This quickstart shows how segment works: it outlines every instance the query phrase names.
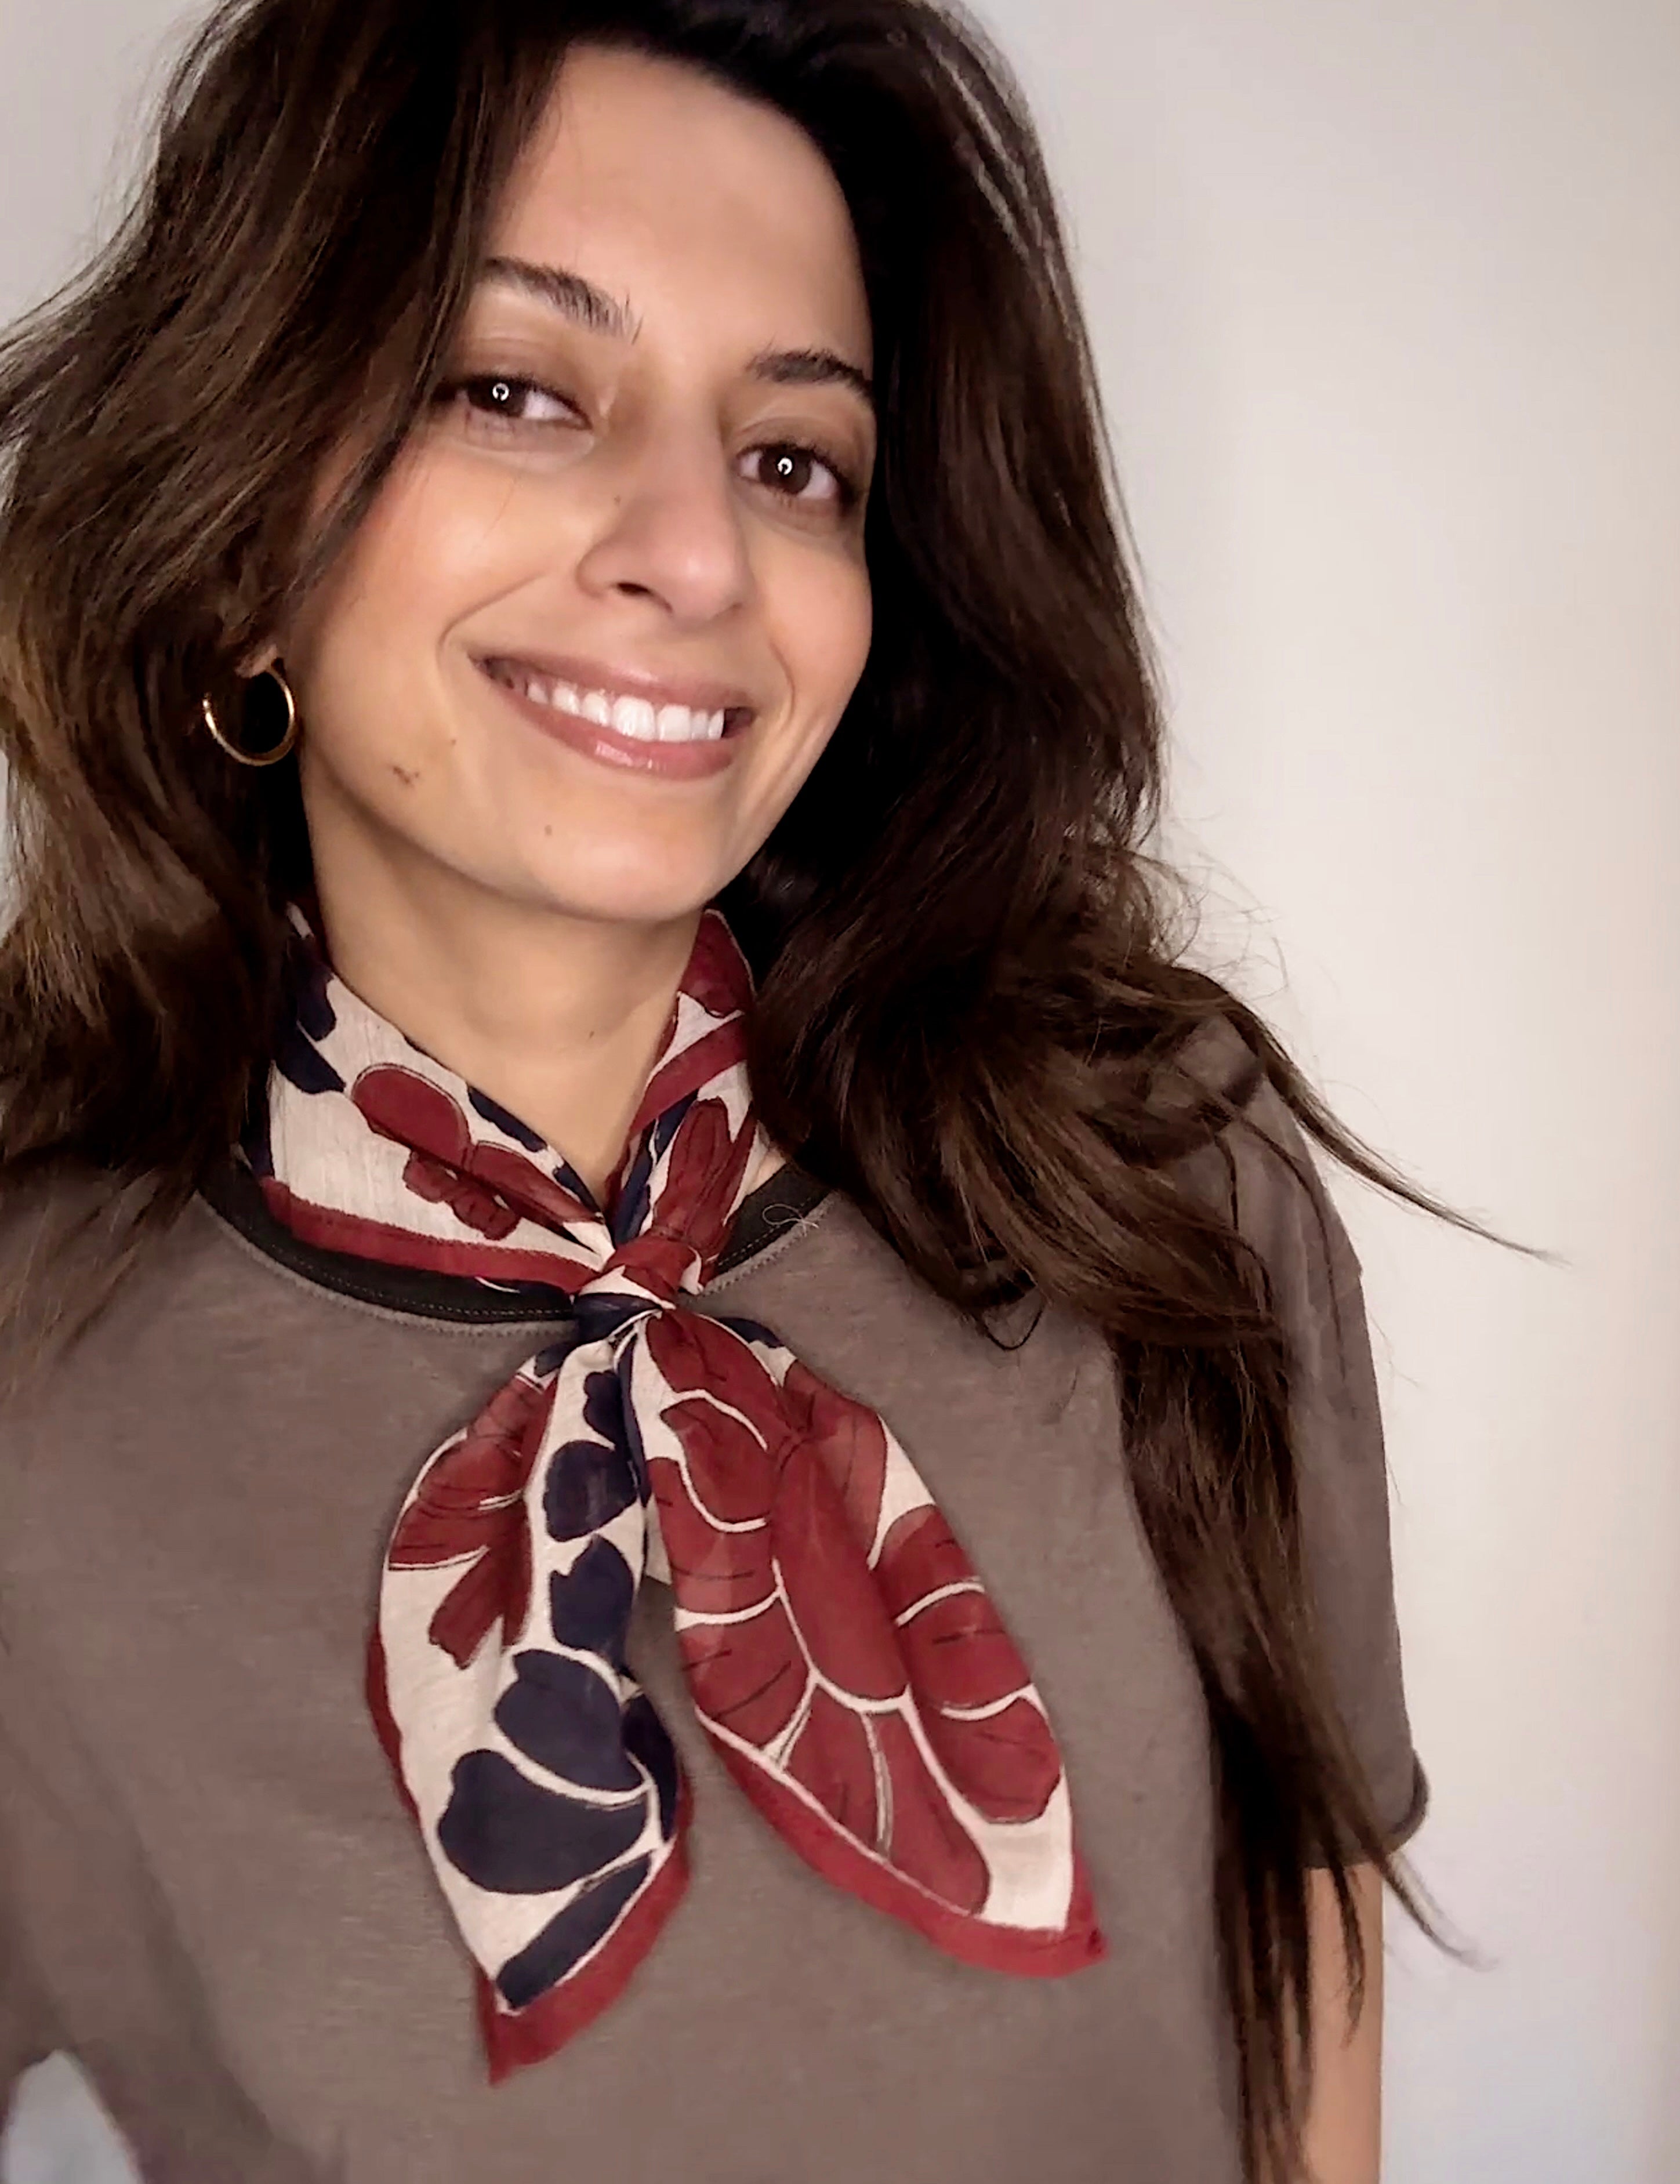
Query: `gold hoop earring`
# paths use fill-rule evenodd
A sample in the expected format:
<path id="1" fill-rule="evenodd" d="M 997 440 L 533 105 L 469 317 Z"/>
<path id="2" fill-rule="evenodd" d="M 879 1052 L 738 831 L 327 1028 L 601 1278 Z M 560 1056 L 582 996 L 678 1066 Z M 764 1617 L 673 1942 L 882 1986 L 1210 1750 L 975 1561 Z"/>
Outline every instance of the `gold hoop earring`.
<path id="1" fill-rule="evenodd" d="M 277 684 L 286 709 L 286 724 L 281 739 L 268 750 L 252 753 L 231 742 L 219 724 L 210 697 L 207 694 L 201 701 L 202 716 L 213 739 L 230 757 L 242 766 L 259 768 L 278 764 L 291 754 L 298 740 L 299 724 L 294 694 L 277 662 L 262 671 Z"/>

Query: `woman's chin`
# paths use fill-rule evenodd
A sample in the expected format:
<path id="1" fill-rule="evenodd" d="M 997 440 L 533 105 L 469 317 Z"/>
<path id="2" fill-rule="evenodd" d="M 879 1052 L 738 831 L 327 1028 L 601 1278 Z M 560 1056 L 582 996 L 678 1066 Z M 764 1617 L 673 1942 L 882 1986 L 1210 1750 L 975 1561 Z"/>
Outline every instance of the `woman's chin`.
<path id="1" fill-rule="evenodd" d="M 552 909 L 555 914 L 594 923 L 629 927 L 663 927 L 694 917 L 733 876 L 698 859 L 691 867 L 651 844 L 637 861 L 602 869 L 585 854 L 569 858 L 545 844 L 545 855 L 531 865 L 520 886 L 508 890 Z"/>

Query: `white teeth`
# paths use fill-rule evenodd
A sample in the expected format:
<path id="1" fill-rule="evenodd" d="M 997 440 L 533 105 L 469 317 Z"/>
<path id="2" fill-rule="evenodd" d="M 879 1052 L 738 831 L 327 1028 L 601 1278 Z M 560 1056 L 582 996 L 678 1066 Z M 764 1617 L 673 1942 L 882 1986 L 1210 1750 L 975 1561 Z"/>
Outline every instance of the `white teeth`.
<path id="1" fill-rule="evenodd" d="M 612 699 L 610 725 L 619 733 L 637 740 L 658 740 L 658 722 L 654 708 L 648 700 L 635 698 L 620 697 Z"/>
<path id="2" fill-rule="evenodd" d="M 676 703 L 656 707 L 647 699 L 581 688 L 526 672 L 514 666 L 504 671 L 506 680 L 531 702 L 570 713 L 635 740 L 678 743 L 718 740 L 724 735 L 726 721 L 726 708 L 704 712 Z"/>

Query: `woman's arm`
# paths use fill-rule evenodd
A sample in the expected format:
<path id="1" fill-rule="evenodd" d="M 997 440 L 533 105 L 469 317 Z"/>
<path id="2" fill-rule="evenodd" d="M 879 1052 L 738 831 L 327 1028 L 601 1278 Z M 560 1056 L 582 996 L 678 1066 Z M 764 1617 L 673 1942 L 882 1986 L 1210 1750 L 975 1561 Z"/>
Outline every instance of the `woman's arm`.
<path id="1" fill-rule="evenodd" d="M 1304 2184 L 1377 2184 L 1380 2166 L 1382 2004 L 1382 1883 L 1375 1868 L 1365 1864 L 1349 1872 L 1365 1948 L 1365 1986 L 1358 2024 L 1350 2027 L 1347 1973 L 1338 1903 L 1328 1875 L 1315 1871 L 1309 1879 L 1313 1994 L 1313 2091 L 1304 2136 Z"/>

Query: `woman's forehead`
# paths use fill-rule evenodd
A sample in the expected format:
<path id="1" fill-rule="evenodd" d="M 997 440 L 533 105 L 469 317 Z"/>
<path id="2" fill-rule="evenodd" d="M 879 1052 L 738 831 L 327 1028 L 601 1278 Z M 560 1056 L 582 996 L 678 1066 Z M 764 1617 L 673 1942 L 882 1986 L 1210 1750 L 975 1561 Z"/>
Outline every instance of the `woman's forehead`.
<path id="1" fill-rule="evenodd" d="M 492 258 L 557 269 L 613 299 L 626 332 L 664 334 L 669 320 L 704 317 L 787 344 L 831 348 L 867 372 L 871 349 L 869 309 L 852 222 L 839 185 L 818 147 L 793 120 L 679 62 L 585 45 L 567 56 L 543 119 L 510 178 L 492 235 Z"/>

